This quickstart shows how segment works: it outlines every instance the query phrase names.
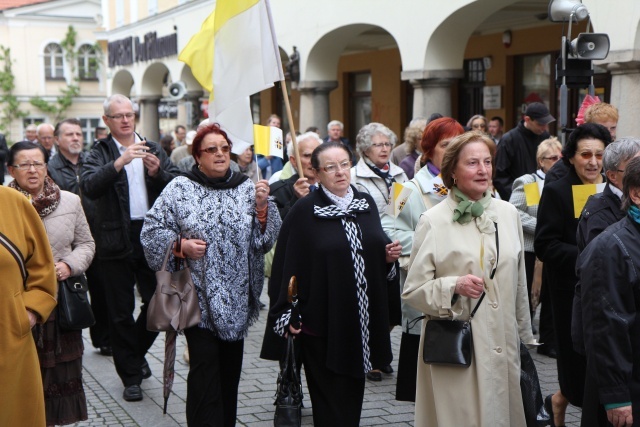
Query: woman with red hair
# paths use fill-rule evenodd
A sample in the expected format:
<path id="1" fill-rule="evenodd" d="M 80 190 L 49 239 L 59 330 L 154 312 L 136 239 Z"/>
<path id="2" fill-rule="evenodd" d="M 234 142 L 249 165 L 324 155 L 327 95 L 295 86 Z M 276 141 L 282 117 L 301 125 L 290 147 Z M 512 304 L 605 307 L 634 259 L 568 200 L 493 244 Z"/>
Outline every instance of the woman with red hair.
<path id="1" fill-rule="evenodd" d="M 445 149 L 453 138 L 465 132 L 462 125 L 452 118 L 444 117 L 430 122 L 425 129 L 420 143 L 423 153 L 419 161 L 420 168 L 412 180 L 405 182 L 404 186 L 412 190 L 407 202 L 397 218 L 385 213 L 382 218 L 383 229 L 392 240 L 399 240 L 403 248 L 402 256 L 399 260 L 400 264 L 400 287 L 402 291 L 407 272 L 407 268 L 413 241 L 414 230 L 422 213 L 431 208 L 447 197 L 447 191 L 440 176 L 440 168 Z M 396 390 L 396 399 L 403 401 L 415 401 L 418 350 L 421 330 L 421 322 L 410 326 L 411 320 L 423 315 L 421 313 L 402 302 L 402 326 L 403 330 L 400 350 Z"/>

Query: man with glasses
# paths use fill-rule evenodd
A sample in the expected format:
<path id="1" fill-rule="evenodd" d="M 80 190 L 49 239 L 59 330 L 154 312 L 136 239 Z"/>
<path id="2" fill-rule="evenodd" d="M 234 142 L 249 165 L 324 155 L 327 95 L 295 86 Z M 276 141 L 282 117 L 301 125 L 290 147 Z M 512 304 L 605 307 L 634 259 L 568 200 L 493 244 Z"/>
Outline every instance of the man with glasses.
<path id="1" fill-rule="evenodd" d="M 95 236 L 97 253 L 107 287 L 107 301 L 110 325 L 111 342 L 116 370 L 125 387 L 123 397 L 126 401 L 139 401 L 143 398 L 140 385 L 143 378 L 148 378 L 152 375 L 144 356 L 157 336 L 157 332 L 149 332 L 146 327 L 147 305 L 156 288 L 155 274 L 147 264 L 140 241 L 140 235 L 146 213 L 169 181 L 179 173 L 159 144 L 141 138 L 135 131 L 135 115 L 131 101 L 123 95 L 117 94 L 105 99 L 103 121 L 111 132 L 106 139 L 99 141 L 87 157 L 81 172 L 81 188 L 84 195 L 95 200 L 97 205 L 96 222 L 99 226 Z M 133 318 L 136 283 L 143 302 L 138 319 Z"/>
<path id="2" fill-rule="evenodd" d="M 548 130 L 549 124 L 555 120 L 544 103 L 535 102 L 528 105 L 525 111 L 524 118 L 516 127 L 503 135 L 498 148 L 495 160 L 495 171 L 494 185 L 503 200 L 509 200 L 512 190 L 512 186 L 515 179 L 526 174 L 534 173 L 537 168 L 536 156 L 538 145 L 550 136 Z"/>

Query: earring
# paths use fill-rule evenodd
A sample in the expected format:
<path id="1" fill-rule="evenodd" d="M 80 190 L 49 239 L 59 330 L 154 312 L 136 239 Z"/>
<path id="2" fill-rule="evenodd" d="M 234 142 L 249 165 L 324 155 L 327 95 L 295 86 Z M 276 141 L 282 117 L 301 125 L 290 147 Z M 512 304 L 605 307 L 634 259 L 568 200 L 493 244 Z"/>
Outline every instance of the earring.
<path id="1" fill-rule="evenodd" d="M 457 185 L 457 179 L 454 177 L 453 181 L 454 185 Z"/>
<path id="2" fill-rule="evenodd" d="M 197 169 L 201 171 L 202 169 L 201 168 L 201 164 L 198 164 L 197 168 L 199 168 Z"/>

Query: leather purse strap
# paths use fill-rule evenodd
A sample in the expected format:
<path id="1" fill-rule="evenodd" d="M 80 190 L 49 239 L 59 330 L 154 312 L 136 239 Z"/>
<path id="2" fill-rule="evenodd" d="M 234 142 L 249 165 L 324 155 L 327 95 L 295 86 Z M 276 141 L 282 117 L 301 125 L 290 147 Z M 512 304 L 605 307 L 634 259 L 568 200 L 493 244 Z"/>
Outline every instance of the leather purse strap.
<path id="1" fill-rule="evenodd" d="M 497 254 L 496 255 L 496 262 L 492 271 L 491 270 L 490 278 L 492 280 L 495 275 L 499 260 L 499 245 L 498 226 L 496 222 L 494 222 L 495 229 L 496 249 Z M 487 292 L 483 292 L 479 300 L 474 309 L 470 314 L 469 321 L 471 321 L 483 300 Z"/>
<path id="2" fill-rule="evenodd" d="M 20 269 L 23 280 L 23 285 L 26 290 L 26 285 L 28 274 L 22 254 L 20 251 L 7 236 L 0 232 L 0 242 L 9 252 L 18 264 Z"/>

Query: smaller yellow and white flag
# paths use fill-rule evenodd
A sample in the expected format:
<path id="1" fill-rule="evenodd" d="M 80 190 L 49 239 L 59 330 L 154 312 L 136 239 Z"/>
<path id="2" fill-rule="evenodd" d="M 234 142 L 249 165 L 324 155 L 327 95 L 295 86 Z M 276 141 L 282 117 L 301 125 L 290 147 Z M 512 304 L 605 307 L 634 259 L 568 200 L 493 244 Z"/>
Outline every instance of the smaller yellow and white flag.
<path id="1" fill-rule="evenodd" d="M 260 154 L 266 156 L 275 156 L 283 158 L 283 134 L 282 129 L 276 127 L 259 125 L 253 124 L 254 136 L 254 150 L 255 154 Z"/>
<path id="2" fill-rule="evenodd" d="M 391 189 L 390 195 L 391 195 L 389 203 L 387 207 L 387 213 L 395 218 L 397 218 L 405 206 L 412 191 L 411 189 L 406 187 L 399 183 L 394 182 Z"/>

